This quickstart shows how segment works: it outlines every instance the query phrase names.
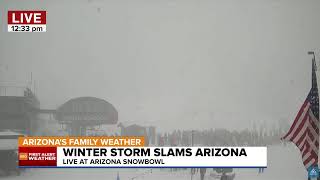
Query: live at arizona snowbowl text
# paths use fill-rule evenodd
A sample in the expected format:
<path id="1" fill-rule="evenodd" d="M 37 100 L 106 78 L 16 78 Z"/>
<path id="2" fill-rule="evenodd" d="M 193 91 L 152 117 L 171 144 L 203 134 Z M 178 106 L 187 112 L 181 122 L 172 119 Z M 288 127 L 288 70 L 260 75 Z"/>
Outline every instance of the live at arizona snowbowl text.
<path id="1" fill-rule="evenodd" d="M 33 167 L 56 167 L 75 168 L 79 167 L 86 168 L 94 167 L 111 168 L 162 168 L 179 167 L 183 168 L 206 167 L 229 167 L 248 168 L 267 167 L 267 147 L 145 147 L 145 142 L 143 137 L 21 137 L 18 139 L 19 151 L 19 166 L 28 168 Z"/>

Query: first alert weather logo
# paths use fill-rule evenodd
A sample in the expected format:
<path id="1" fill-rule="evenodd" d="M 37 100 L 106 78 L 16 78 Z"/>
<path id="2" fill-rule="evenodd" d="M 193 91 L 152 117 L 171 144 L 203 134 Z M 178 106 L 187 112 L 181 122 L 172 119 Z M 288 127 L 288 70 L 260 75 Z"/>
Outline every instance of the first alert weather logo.
<path id="1" fill-rule="evenodd" d="M 27 160 L 36 161 L 43 160 L 47 161 L 48 160 L 56 160 L 56 153 L 36 153 L 32 152 L 34 153 L 19 153 L 19 160 L 24 161 L 22 160 Z"/>
<path id="2" fill-rule="evenodd" d="M 21 137 L 19 140 L 19 166 L 22 167 L 91 167 L 126 168 L 157 168 L 161 167 L 166 168 L 179 167 L 183 168 L 204 167 L 267 167 L 267 147 L 145 147 L 144 141 L 144 137 Z"/>
<path id="3" fill-rule="evenodd" d="M 28 160 L 28 153 L 19 153 L 19 160 Z"/>

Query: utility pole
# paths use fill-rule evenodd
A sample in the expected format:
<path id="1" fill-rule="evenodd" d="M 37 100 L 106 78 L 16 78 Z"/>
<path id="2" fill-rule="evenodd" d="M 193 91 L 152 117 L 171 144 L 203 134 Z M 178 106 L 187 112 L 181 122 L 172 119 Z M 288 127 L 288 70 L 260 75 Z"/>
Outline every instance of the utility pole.
<path id="1" fill-rule="evenodd" d="M 309 50 L 308 55 L 313 55 L 313 60 L 315 60 L 315 52 L 314 51 L 310 51 Z"/>

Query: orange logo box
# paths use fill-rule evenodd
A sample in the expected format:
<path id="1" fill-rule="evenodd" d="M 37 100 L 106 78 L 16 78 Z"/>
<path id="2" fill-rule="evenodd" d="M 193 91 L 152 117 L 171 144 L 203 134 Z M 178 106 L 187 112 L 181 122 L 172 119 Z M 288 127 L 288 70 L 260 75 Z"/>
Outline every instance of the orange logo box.
<path id="1" fill-rule="evenodd" d="M 19 153 L 19 160 L 28 160 L 28 153 Z"/>

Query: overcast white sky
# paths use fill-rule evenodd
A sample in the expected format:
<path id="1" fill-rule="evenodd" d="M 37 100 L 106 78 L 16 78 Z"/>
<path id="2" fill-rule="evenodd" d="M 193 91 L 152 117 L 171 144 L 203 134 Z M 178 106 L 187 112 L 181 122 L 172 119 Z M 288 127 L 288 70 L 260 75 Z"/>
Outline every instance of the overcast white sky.
<path id="1" fill-rule="evenodd" d="M 92 96 L 105 99 L 118 108 L 120 121 L 152 122 L 162 129 L 183 128 L 205 128 L 226 127 L 232 129 L 251 127 L 254 121 L 276 122 L 280 119 L 291 122 L 310 89 L 311 75 L 311 57 L 307 55 L 307 50 L 320 50 L 320 1 L 316 0 L 204 0 L 200 1 L 194 0 L 73 0 L 39 1 L 1 0 L 0 5 L 1 28 L 0 35 L 0 80 L 5 81 L 27 81 L 31 71 L 37 82 L 37 92 L 42 108 L 56 108 L 71 98 L 82 96 Z M 7 33 L 6 14 L 8 9 L 43 9 L 47 11 L 47 33 Z"/>

